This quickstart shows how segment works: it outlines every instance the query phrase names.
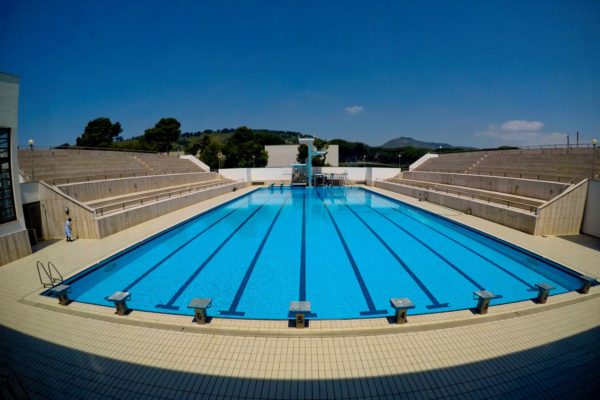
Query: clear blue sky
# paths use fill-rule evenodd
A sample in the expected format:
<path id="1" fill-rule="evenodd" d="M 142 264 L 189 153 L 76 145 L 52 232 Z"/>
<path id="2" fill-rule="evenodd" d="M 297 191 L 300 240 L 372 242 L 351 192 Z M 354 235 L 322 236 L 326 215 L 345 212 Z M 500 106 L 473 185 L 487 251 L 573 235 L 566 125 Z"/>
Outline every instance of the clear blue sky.
<path id="1" fill-rule="evenodd" d="M 38 144 L 53 145 L 74 141 L 88 121 L 102 115 L 122 123 L 124 138 L 140 134 L 162 117 L 177 117 L 185 131 L 241 126 L 300 131 L 328 139 L 341 138 L 377 145 L 398 136 L 476 146 L 564 142 L 564 133 L 579 130 L 583 140 L 600 139 L 600 1 L 380 1 L 376 2 L 308 1 L 19 1 L 3 0 L 0 13 L 0 70 L 21 76 L 20 143 L 32 137 Z"/>

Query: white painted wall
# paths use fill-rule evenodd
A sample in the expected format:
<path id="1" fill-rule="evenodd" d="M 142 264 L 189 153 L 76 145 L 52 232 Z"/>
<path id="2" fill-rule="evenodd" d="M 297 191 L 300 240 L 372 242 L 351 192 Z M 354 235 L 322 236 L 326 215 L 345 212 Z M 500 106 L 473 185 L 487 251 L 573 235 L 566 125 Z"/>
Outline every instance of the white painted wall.
<path id="1" fill-rule="evenodd" d="M 0 224 L 0 236 L 12 234 L 25 229 L 25 225 L 22 208 L 20 187 L 19 180 L 19 171 L 17 145 L 18 145 L 18 106 L 20 78 L 8 74 L 0 73 L 0 127 L 10 128 L 11 160 L 11 165 L 13 192 L 17 219 L 11 222 Z"/>
<path id="2" fill-rule="evenodd" d="M 592 180 L 588 182 L 588 189 L 586 202 L 582 226 L 582 232 L 586 234 L 600 238 L 600 180 Z"/>
<path id="3" fill-rule="evenodd" d="M 371 168 L 372 172 L 371 181 L 372 182 L 388 179 L 396 176 L 401 172 L 400 168 L 379 168 L 375 167 Z"/>
<path id="4" fill-rule="evenodd" d="M 39 201 L 40 201 L 39 186 L 38 182 L 29 182 L 20 184 L 22 204 L 26 204 Z"/>
<path id="5" fill-rule="evenodd" d="M 279 168 L 250 168 L 250 179 L 253 181 L 291 180 L 292 167 L 283 167 Z"/>
<path id="6" fill-rule="evenodd" d="M 251 168 L 232 168 L 228 169 L 220 169 L 218 173 L 226 178 L 234 180 L 251 181 L 250 172 Z"/>
<path id="7" fill-rule="evenodd" d="M 198 166 L 202 169 L 207 172 L 210 172 L 210 167 L 206 164 L 194 156 L 192 155 L 180 155 L 179 158 L 188 160 L 192 162 Z"/>
<path id="8" fill-rule="evenodd" d="M 438 154 L 428 153 L 427 153 L 409 166 L 409 171 L 413 171 L 415 169 L 426 161 L 432 158 L 438 158 L 439 156 Z"/>
<path id="9" fill-rule="evenodd" d="M 387 179 L 396 176 L 399 172 L 399 168 L 347 167 L 314 167 L 314 173 L 324 173 L 347 174 L 347 179 L 357 182 L 366 182 L 371 183 L 375 181 Z M 229 179 L 251 181 L 272 181 L 291 180 L 292 167 L 282 167 L 280 168 L 245 168 L 221 169 L 220 174 Z"/>
<path id="10" fill-rule="evenodd" d="M 288 167 L 292 164 L 297 163 L 296 159 L 298 151 L 298 145 L 294 144 L 295 145 L 269 145 L 264 147 L 268 154 L 268 161 L 267 168 L 280 167 Z M 339 145 L 329 145 L 327 150 L 326 163 L 335 166 L 339 165 Z"/>

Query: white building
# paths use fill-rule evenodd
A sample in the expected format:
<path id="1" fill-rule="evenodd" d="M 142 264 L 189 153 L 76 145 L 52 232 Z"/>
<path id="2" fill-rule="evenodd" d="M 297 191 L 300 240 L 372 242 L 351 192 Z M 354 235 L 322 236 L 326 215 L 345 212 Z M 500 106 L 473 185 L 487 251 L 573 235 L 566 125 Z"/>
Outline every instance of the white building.
<path id="1" fill-rule="evenodd" d="M 25 224 L 21 200 L 21 195 L 19 181 L 19 171 L 17 151 L 18 103 L 20 78 L 9 74 L 0 73 L 0 266 L 27 255 L 32 252 L 28 234 Z"/>
<path id="2" fill-rule="evenodd" d="M 296 159 L 298 152 L 298 145 L 268 145 L 264 147 L 268 154 L 268 162 L 267 167 L 288 167 L 298 162 Z M 334 167 L 339 166 L 339 145 L 329 145 L 327 150 L 328 152 L 326 156 L 326 163 Z"/>

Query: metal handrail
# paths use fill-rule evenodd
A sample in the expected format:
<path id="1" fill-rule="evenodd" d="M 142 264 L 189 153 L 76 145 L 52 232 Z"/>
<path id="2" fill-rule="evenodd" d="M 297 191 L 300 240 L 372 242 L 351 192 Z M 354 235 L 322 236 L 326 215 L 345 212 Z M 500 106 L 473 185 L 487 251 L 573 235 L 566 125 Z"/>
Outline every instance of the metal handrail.
<path id="1" fill-rule="evenodd" d="M 113 147 L 97 147 L 75 146 L 49 146 L 45 145 L 43 146 L 39 145 L 35 145 L 34 149 L 37 150 L 45 149 L 50 150 L 71 150 L 69 151 L 78 150 L 91 151 L 95 150 L 102 151 L 112 151 L 129 152 L 136 153 L 157 154 L 161 154 L 163 153 L 153 151 L 130 149 L 125 149 Z M 28 144 L 24 145 L 18 145 L 17 148 L 19 150 L 29 150 L 30 146 Z"/>
<path id="2" fill-rule="evenodd" d="M 48 263 L 48 269 L 50 273 L 50 276 L 54 283 L 55 282 L 60 282 L 60 283 L 64 282 L 64 279 L 62 275 L 56 267 L 50 260 Z M 58 276 L 58 278 L 53 278 L 52 275 L 52 270 L 54 270 Z"/>
<path id="3" fill-rule="evenodd" d="M 462 192 L 458 190 L 446 188 L 440 188 L 426 184 L 416 183 L 395 182 L 391 180 L 392 183 L 398 184 L 409 187 L 415 187 L 442 193 L 459 195 L 457 196 L 487 201 L 489 205 L 492 201 L 497 204 L 505 204 L 508 209 L 512 204 L 514 209 L 515 207 L 520 209 L 527 210 L 532 213 L 535 213 L 538 207 L 530 204 L 513 201 L 491 196 L 484 195 L 466 191 Z"/>
<path id="4" fill-rule="evenodd" d="M 476 174 L 486 176 L 493 176 L 508 177 L 524 179 L 532 179 L 552 182 L 555 178 L 555 181 L 561 183 L 565 183 L 560 179 L 563 178 L 568 182 L 572 182 L 577 179 L 584 179 L 568 175 L 553 175 L 535 174 L 518 172 L 498 172 L 483 170 L 478 169 Z M 545 178 L 551 178 L 549 179 L 543 179 Z"/>
<path id="5" fill-rule="evenodd" d="M 128 178 L 147 176 L 157 176 L 175 174 L 198 173 L 206 173 L 205 171 L 201 171 L 190 169 L 184 169 L 186 170 L 172 171 L 165 170 L 161 171 L 151 171 L 127 173 L 112 174 L 79 176 L 60 178 L 55 178 L 51 180 L 52 184 L 56 186 L 57 185 L 75 183 L 80 183 L 93 181 L 113 179 Z"/>
<path id="6" fill-rule="evenodd" d="M 194 186 L 186 189 L 176 190 L 169 192 L 148 196 L 133 200 L 116 203 L 96 209 L 97 216 L 103 216 L 109 213 L 137 206 L 156 202 L 163 199 L 168 199 L 172 197 L 179 197 L 185 194 L 189 194 L 216 187 L 223 187 L 227 184 L 231 184 L 236 182 L 228 181 L 229 182 L 213 183 L 205 185 Z"/>
<path id="7" fill-rule="evenodd" d="M 489 176 L 510 178 L 527 179 L 545 181 L 549 182 L 568 183 L 574 182 L 580 179 L 586 179 L 582 177 L 576 177 L 568 175 L 551 175 L 516 172 L 497 172 L 486 170 L 481 170 L 479 169 L 470 171 L 450 169 L 437 170 L 422 170 L 410 171 L 413 172 L 448 173 L 452 173 L 474 175 Z"/>
<path id="8" fill-rule="evenodd" d="M 36 266 L 40 283 L 45 287 L 49 287 L 53 286 L 52 283 L 52 279 L 49 273 L 41 261 L 38 260 Z M 49 283 L 44 282 L 40 269 L 44 271 L 45 274 L 49 281 Z"/>
<path id="9" fill-rule="evenodd" d="M 58 283 L 63 283 L 64 279 L 62 275 L 51 261 L 48 262 L 48 267 L 46 268 L 42 262 L 38 260 L 36 264 L 39 279 L 41 284 L 45 287 L 51 287 Z M 45 282 L 42 276 L 41 270 L 44 270 L 44 275 L 48 278 L 48 282 Z M 58 277 L 54 277 L 52 271 L 54 270 Z"/>

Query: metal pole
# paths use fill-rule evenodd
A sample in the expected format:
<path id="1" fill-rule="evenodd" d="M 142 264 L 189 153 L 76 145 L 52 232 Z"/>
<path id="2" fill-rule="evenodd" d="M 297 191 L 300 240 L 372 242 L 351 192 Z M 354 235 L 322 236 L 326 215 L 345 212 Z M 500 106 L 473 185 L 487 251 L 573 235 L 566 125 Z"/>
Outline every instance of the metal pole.
<path id="1" fill-rule="evenodd" d="M 398 156 L 399 164 L 399 174 L 401 171 L 401 156 L 403 155 L 399 154 Z"/>
<path id="2" fill-rule="evenodd" d="M 592 140 L 593 150 L 593 155 L 592 172 L 592 179 L 594 179 L 596 174 L 595 163 L 595 150 L 597 142 L 596 138 Z"/>
<path id="3" fill-rule="evenodd" d="M 34 168 L 34 156 L 33 152 L 34 148 L 34 143 L 33 139 L 29 139 L 28 143 L 30 147 L 31 163 L 32 174 L 31 181 L 35 181 Z"/>

